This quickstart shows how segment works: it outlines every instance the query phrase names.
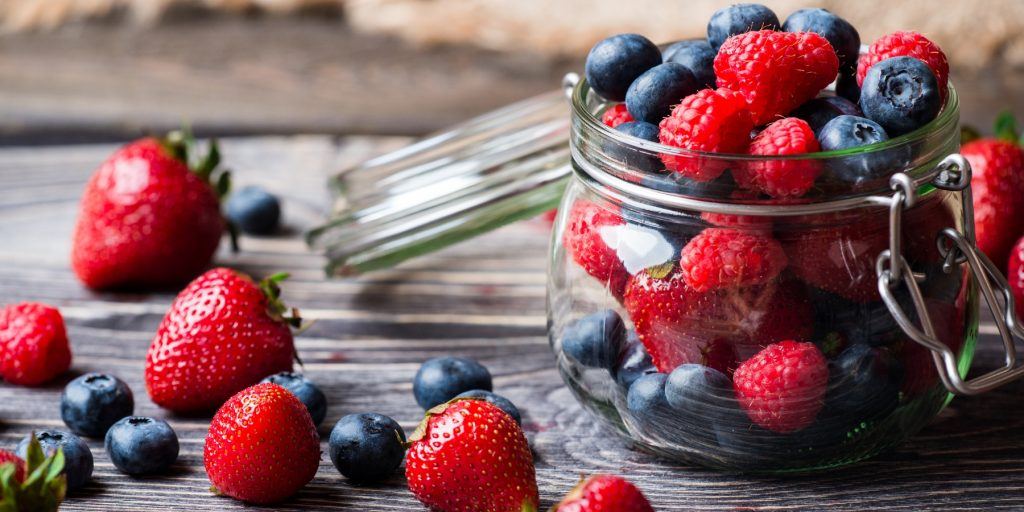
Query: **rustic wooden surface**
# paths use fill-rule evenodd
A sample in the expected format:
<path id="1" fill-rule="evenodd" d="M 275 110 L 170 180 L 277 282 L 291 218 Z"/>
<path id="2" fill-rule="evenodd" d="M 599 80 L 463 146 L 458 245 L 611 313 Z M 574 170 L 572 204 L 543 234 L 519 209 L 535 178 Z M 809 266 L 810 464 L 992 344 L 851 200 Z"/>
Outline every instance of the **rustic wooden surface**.
<path id="1" fill-rule="evenodd" d="M 223 149 L 239 183 L 260 183 L 283 196 L 289 234 L 267 239 L 243 239 L 243 253 L 221 254 L 217 261 L 260 276 L 285 269 L 294 277 L 284 285 L 285 298 L 319 322 L 296 341 L 307 373 L 323 387 L 331 403 L 321 436 L 345 413 L 376 411 L 391 416 L 411 431 L 422 413 L 411 395 L 411 379 L 420 362 L 433 355 L 456 354 L 478 358 L 495 374 L 495 390 L 516 402 L 524 412 L 524 426 L 535 452 L 541 496 L 546 506 L 568 490 L 582 473 L 613 472 L 628 476 L 642 488 L 658 510 L 963 510 L 1024 509 L 1024 384 L 1018 383 L 981 397 L 956 400 L 934 423 L 896 451 L 847 469 L 814 476 L 775 478 L 728 475 L 670 463 L 634 450 L 586 416 L 559 379 L 545 338 L 544 277 L 547 234 L 543 224 L 526 222 L 392 270 L 350 280 L 325 280 L 320 257 L 307 253 L 297 234 L 321 217 L 328 199 L 323 184 L 326 175 L 340 166 L 399 143 L 397 139 L 299 137 L 228 140 Z M 166 417 L 181 438 L 181 457 L 169 475 L 133 479 L 116 472 L 98 440 L 89 440 L 96 462 L 93 483 L 67 500 L 65 510 L 258 510 L 209 493 L 201 455 L 209 418 L 170 416 L 147 400 L 142 381 L 144 353 L 173 294 L 95 294 L 80 287 L 68 267 L 69 238 L 79 195 L 87 176 L 113 145 L 0 148 L 0 303 L 39 299 L 59 306 L 66 317 L 74 351 L 74 372 L 109 371 L 125 379 L 135 390 L 138 414 Z M 325 455 L 315 480 L 278 510 L 420 510 L 399 473 L 382 485 L 355 487 L 338 474 Z M 0 446 L 11 448 L 31 429 L 63 428 L 58 409 L 60 390 L 70 375 L 43 389 L 29 389 L 0 384 Z M 998 346 L 989 334 L 980 345 L 977 367 L 991 368 L 999 364 Z"/>

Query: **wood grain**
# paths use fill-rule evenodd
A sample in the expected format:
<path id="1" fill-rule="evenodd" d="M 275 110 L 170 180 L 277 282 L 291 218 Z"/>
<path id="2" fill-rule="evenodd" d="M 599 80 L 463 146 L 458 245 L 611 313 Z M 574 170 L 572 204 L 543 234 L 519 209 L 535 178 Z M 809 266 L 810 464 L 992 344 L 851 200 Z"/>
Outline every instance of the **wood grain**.
<path id="1" fill-rule="evenodd" d="M 517 403 L 524 411 L 524 426 L 536 454 L 540 492 L 548 506 L 572 486 L 580 473 L 613 472 L 628 476 L 642 488 L 659 511 L 724 510 L 1024 510 L 1024 410 L 1019 406 L 1024 384 L 1016 383 L 982 397 L 955 400 L 930 426 L 894 452 L 847 469 L 812 476 L 775 478 L 723 474 L 671 463 L 634 450 L 583 412 L 559 380 L 545 336 L 544 281 L 547 230 L 541 223 L 521 223 L 439 254 L 410 262 L 396 269 L 350 280 L 324 280 L 319 257 L 308 253 L 296 234 L 326 211 L 325 176 L 339 165 L 397 141 L 371 138 L 294 137 L 227 140 L 223 150 L 240 183 L 259 183 L 284 196 L 286 224 L 292 234 L 266 239 L 243 239 L 242 254 L 221 253 L 217 261 L 261 276 L 282 269 L 294 275 L 284 286 L 285 298 L 320 321 L 296 341 L 307 372 L 329 396 L 329 413 L 320 431 L 324 437 L 337 419 L 347 413 L 373 411 L 393 416 L 407 429 L 413 429 L 422 413 L 413 400 L 410 381 L 420 362 L 433 355 L 456 354 L 477 358 L 495 373 L 495 389 Z M 109 294 L 84 291 L 68 268 L 69 237 L 79 193 L 89 173 L 113 145 L 0 149 L 0 303 L 38 299 L 58 305 L 66 316 L 74 352 L 74 372 L 109 371 L 125 379 L 136 393 L 137 413 L 167 418 L 181 439 L 181 458 L 169 475 L 132 479 L 117 472 L 96 439 L 89 442 L 97 462 L 93 483 L 67 500 L 65 510 L 262 510 L 211 495 L 200 457 L 209 418 L 170 416 L 147 400 L 141 378 L 146 348 L 173 294 Z M 381 485 L 356 486 L 343 479 L 325 456 L 314 482 L 276 510 L 421 510 L 399 474 Z M 70 375 L 43 389 L 0 386 L 0 446 L 11 447 L 31 429 L 62 428 L 58 408 L 60 388 Z M 989 369 L 999 364 L 998 344 L 987 334 L 980 345 L 976 366 Z M 502 249 L 511 244 L 522 248 L 513 255 Z"/>

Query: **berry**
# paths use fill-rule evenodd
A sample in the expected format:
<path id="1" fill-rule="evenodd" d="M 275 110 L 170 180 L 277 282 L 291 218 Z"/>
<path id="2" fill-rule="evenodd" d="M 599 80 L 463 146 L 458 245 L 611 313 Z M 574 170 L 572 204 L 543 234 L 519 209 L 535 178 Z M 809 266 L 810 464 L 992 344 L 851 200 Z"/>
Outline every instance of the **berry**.
<path id="1" fill-rule="evenodd" d="M 329 440 L 330 459 L 341 474 L 352 480 L 363 482 L 372 482 L 386 479 L 398 469 L 405 455 L 405 434 L 400 425 L 390 417 L 374 413 L 349 414 L 341 418 L 332 429 Z"/>
<path id="2" fill-rule="evenodd" d="M 627 391 L 633 383 L 643 375 L 651 373 L 657 373 L 657 369 L 654 365 L 650 356 L 634 331 L 630 331 L 627 338 L 627 343 L 612 374 L 617 383 Z"/>
<path id="3" fill-rule="evenodd" d="M 655 512 L 642 492 L 630 482 L 618 476 L 602 475 L 596 475 L 582 481 L 554 508 L 552 512 Z"/>
<path id="4" fill-rule="evenodd" d="M 178 295 L 160 325 L 147 354 L 145 377 L 147 392 L 157 405 L 179 412 L 206 411 L 214 409 L 234 394 L 273 373 L 290 370 L 296 353 L 289 323 L 295 320 L 283 316 L 286 310 L 279 298 L 280 289 L 277 284 L 285 275 L 272 276 L 258 284 L 245 275 L 226 268 L 215 268 L 197 278 Z"/>
<path id="5" fill-rule="evenodd" d="M 241 391 L 229 399 L 217 412 L 213 418 L 204 448 L 203 456 L 205 468 L 215 492 L 243 501 L 259 504 L 279 502 L 294 494 L 311 480 L 317 471 L 320 459 L 319 436 L 306 407 L 291 393 L 279 385 L 268 383 L 260 383 Z"/>
<path id="6" fill-rule="evenodd" d="M 642 74 L 630 85 L 626 95 L 625 102 L 630 113 L 636 120 L 644 121 L 650 123 L 658 123 L 669 114 L 672 108 L 684 98 L 700 89 L 700 85 L 691 71 L 686 67 L 680 64 L 670 62 L 655 66 Z"/>
<path id="7" fill-rule="evenodd" d="M 754 125 L 746 102 L 742 96 L 726 88 L 705 89 L 684 98 L 660 124 L 659 139 L 662 144 L 694 151 L 717 153 L 744 153 L 749 140 L 749 134 Z M 668 170 L 677 172 L 683 176 L 699 182 L 709 182 L 719 177 L 727 169 L 727 162 L 709 160 L 696 155 L 673 155 L 665 154 L 662 159 Z"/>
<path id="8" fill-rule="evenodd" d="M 325 395 L 313 382 L 303 375 L 290 372 L 279 372 L 260 381 L 278 384 L 294 394 L 306 407 L 310 414 L 315 426 L 319 426 L 326 415 L 327 407 L 327 400 Z"/>
<path id="9" fill-rule="evenodd" d="M 629 209 L 623 209 L 623 216 L 629 220 L 626 224 L 608 228 L 602 232 L 602 238 L 614 248 L 627 273 L 633 274 L 646 268 L 677 259 L 680 250 L 687 240 L 686 236 L 670 231 L 673 227 L 657 224 L 643 214 Z"/>
<path id="10" fill-rule="evenodd" d="M 74 433 L 90 437 L 102 438 L 111 425 L 123 417 L 132 415 L 134 408 L 133 393 L 125 382 L 111 375 L 100 373 L 88 373 L 77 378 L 68 383 L 61 396 L 61 415 L 64 422 Z"/>
<path id="11" fill-rule="evenodd" d="M 481 390 L 471 390 L 459 394 L 456 398 L 471 398 L 484 400 L 496 406 L 511 416 L 517 423 L 521 425 L 521 414 L 517 407 L 508 399 L 502 396 L 489 391 Z"/>
<path id="12" fill-rule="evenodd" d="M 423 409 L 428 410 L 440 404 L 447 402 L 463 392 L 478 389 L 492 391 L 492 377 L 486 367 L 471 359 L 447 356 L 432 358 L 423 363 L 415 375 L 413 383 L 413 392 L 417 402 Z"/>
<path id="13" fill-rule="evenodd" d="M 775 278 L 786 267 L 787 261 L 785 254 L 780 244 L 770 236 L 731 229 L 717 228 L 708 228 L 703 231 L 683 248 L 680 263 L 681 272 L 684 280 L 694 291 L 703 292 L 723 288 L 747 286 L 766 283 Z"/>
<path id="14" fill-rule="evenodd" d="M 878 151 L 866 151 L 862 154 L 832 158 L 826 163 L 830 176 L 845 184 L 856 187 L 872 183 L 884 179 L 897 170 L 898 161 L 894 159 L 894 150 Z M 884 128 L 874 121 L 861 117 L 849 115 L 841 115 L 824 124 L 819 133 L 818 140 L 823 151 L 839 151 L 883 142 L 890 139 Z"/>
<path id="15" fill-rule="evenodd" d="M 732 37 L 723 45 L 715 59 L 715 70 L 718 86 L 736 91 L 747 101 L 755 125 L 765 124 L 787 114 L 800 105 L 813 98 L 836 78 L 839 64 L 835 53 L 827 40 L 818 34 L 811 32 L 788 33 L 765 30 L 747 33 Z"/>
<path id="16" fill-rule="evenodd" d="M 717 10 L 711 17 L 707 26 L 707 39 L 710 46 L 714 51 L 718 52 L 727 39 L 735 35 L 751 31 L 768 30 L 778 30 L 780 26 L 779 20 L 775 13 L 765 6 L 760 4 L 746 3 L 744 4 L 736 4 Z"/>
<path id="17" fill-rule="evenodd" d="M 210 183 L 219 159 L 215 144 L 211 144 L 210 153 L 199 166 L 189 168 L 186 148 L 191 144 L 178 135 L 163 140 L 149 138 L 138 140 L 118 150 L 101 165 L 86 185 L 73 237 L 72 266 L 77 276 L 86 286 L 96 289 L 123 288 L 156 288 L 179 285 L 195 277 L 208 267 L 220 241 L 225 225 L 220 210 L 218 193 Z M 225 174 L 221 173 L 216 181 L 226 184 Z"/>
<path id="18" fill-rule="evenodd" d="M 817 8 L 806 8 L 795 11 L 787 18 L 782 27 L 783 32 L 814 32 L 824 37 L 832 46 L 839 60 L 840 68 L 846 70 L 852 70 L 856 68 L 861 43 L 859 33 L 850 23 L 825 9 Z"/>
<path id="19" fill-rule="evenodd" d="M 741 406 L 753 422 L 768 430 L 781 433 L 796 432 L 811 424 L 821 409 L 827 387 L 828 375 L 827 362 L 817 347 L 812 343 L 786 340 L 770 345 L 738 367 L 733 376 L 734 388 Z"/>
<path id="20" fill-rule="evenodd" d="M 880 419 L 894 410 L 898 404 L 902 375 L 902 369 L 894 357 L 885 348 L 876 348 L 861 344 L 854 344 L 845 350 L 833 361 L 829 363 L 830 373 L 828 388 L 825 400 L 825 411 L 829 414 L 842 418 L 850 422 L 860 422 Z"/>
<path id="21" fill-rule="evenodd" d="M 776 198 L 789 198 L 803 196 L 814 184 L 815 180 L 821 171 L 820 163 L 815 160 L 794 160 L 790 161 L 753 161 L 734 169 L 735 179 L 740 186 L 750 190 L 762 192 Z M 784 118 L 772 123 L 758 134 L 751 142 L 748 149 L 748 154 L 760 156 L 773 156 L 796 155 L 819 152 L 820 147 L 812 129 L 805 120 L 794 118 Z"/>
<path id="22" fill-rule="evenodd" d="M 149 417 L 130 416 L 121 419 L 109 428 L 105 437 L 105 445 L 107 453 L 114 465 L 122 472 L 129 475 L 153 474 L 162 472 L 171 466 L 177 459 L 179 452 L 179 443 L 176 433 L 165 421 Z"/>
<path id="23" fill-rule="evenodd" d="M 624 123 L 635 121 L 634 120 L 624 103 L 618 103 L 608 108 L 602 115 L 602 122 L 613 129 Z"/>
<path id="24" fill-rule="evenodd" d="M 532 454 L 523 431 L 508 414 L 489 402 L 473 399 L 461 399 L 430 410 L 412 437 L 406 456 L 406 476 L 410 490 L 428 509 L 462 512 L 488 510 L 531 511 L 539 509 L 539 500 Z"/>
<path id="25" fill-rule="evenodd" d="M 857 80 L 856 73 L 844 70 L 840 70 L 836 85 L 836 93 L 838 97 L 841 97 L 853 103 L 858 103 L 860 98 L 860 87 Z"/>
<path id="26" fill-rule="evenodd" d="M 0 307 L 0 377 L 13 384 L 28 386 L 38 386 L 47 382 L 70 368 L 72 357 L 62 316 L 58 310 L 45 304 L 27 302 Z"/>
<path id="27" fill-rule="evenodd" d="M 59 449 L 63 451 L 64 457 L 64 473 L 67 478 L 67 489 L 71 491 L 79 489 L 91 480 L 94 467 L 94 460 L 91 451 L 86 443 L 76 435 L 58 430 L 44 430 L 35 433 L 35 438 L 38 442 L 44 454 L 48 456 L 52 455 Z M 27 460 L 29 445 L 31 438 L 27 437 L 19 442 L 16 449 L 16 454 L 23 459 Z"/>
<path id="28" fill-rule="evenodd" d="M 873 43 L 865 54 L 859 57 L 857 68 L 857 83 L 860 87 L 864 82 L 870 68 L 879 62 L 893 57 L 904 56 L 911 57 L 921 60 L 931 68 L 937 81 L 941 97 L 943 102 L 947 94 L 949 68 L 946 56 L 938 46 L 919 33 L 908 31 L 898 31 L 881 37 Z"/>
<path id="29" fill-rule="evenodd" d="M 14 468 L 13 478 L 15 482 L 20 483 L 24 481 L 25 473 L 25 461 L 14 453 L 7 450 L 0 449 L 0 468 L 2 468 L 8 464 L 12 464 Z"/>
<path id="30" fill-rule="evenodd" d="M 259 186 L 247 186 L 230 196 L 226 205 L 226 216 L 231 223 L 241 229 L 242 232 L 253 235 L 269 235 L 278 229 L 281 213 L 279 199 Z"/>
<path id="31" fill-rule="evenodd" d="M 695 364 L 684 364 L 673 370 L 666 380 L 665 389 L 666 400 L 675 410 L 688 412 L 688 417 L 712 418 L 717 413 L 716 409 L 727 407 L 728 400 L 733 398 L 732 382 L 725 374 L 711 367 Z"/>
<path id="32" fill-rule="evenodd" d="M 664 417 L 667 413 L 669 407 L 665 393 L 665 386 L 667 379 L 667 375 L 663 373 L 653 373 L 640 376 L 630 387 L 627 396 L 626 404 L 628 409 L 633 416 L 639 419 L 644 419 L 655 421 L 660 417 Z"/>
<path id="33" fill-rule="evenodd" d="M 1024 231 L 1024 154 L 1024 150 L 1011 142 L 992 139 L 982 139 L 966 143 L 960 151 L 971 165 L 974 215 L 977 245 L 999 268 L 1005 268 L 1011 248 Z"/>
<path id="34" fill-rule="evenodd" d="M 690 70 L 696 80 L 699 88 L 714 88 L 716 84 L 713 65 L 716 52 L 706 40 L 683 40 L 675 43 L 667 47 L 662 53 L 663 61 L 667 63 L 672 62 L 682 65 Z"/>
<path id="35" fill-rule="evenodd" d="M 617 312 L 611 309 L 607 309 L 586 316 L 567 327 L 562 337 L 561 348 L 564 353 L 579 363 L 587 367 L 611 369 L 615 364 L 625 340 L 626 332 L 623 321 Z"/>
<path id="36" fill-rule="evenodd" d="M 643 36 L 635 34 L 619 34 L 605 39 L 594 45 L 588 54 L 585 64 L 585 77 L 592 90 L 603 98 L 610 101 L 622 101 L 626 98 L 627 90 L 634 81 L 647 70 L 662 63 L 661 55 L 657 46 Z"/>
<path id="37" fill-rule="evenodd" d="M 837 350 L 848 344 L 862 344 L 872 346 L 892 345 L 904 339 L 904 334 L 883 301 L 860 301 L 850 300 L 839 295 L 812 287 L 811 294 L 814 311 L 815 340 L 821 341 L 820 347 L 827 356 L 833 356 Z M 896 297 L 906 313 L 913 315 L 914 308 L 909 295 L 900 291 Z"/>
<path id="38" fill-rule="evenodd" d="M 605 242 L 603 235 L 610 227 L 624 224 L 618 209 L 611 206 L 586 200 L 577 200 L 571 208 L 563 235 L 563 243 L 575 262 L 591 276 L 607 286 L 614 297 L 621 297 L 624 287 L 629 275 L 617 255 L 615 249 Z"/>
<path id="39" fill-rule="evenodd" d="M 816 136 L 820 134 L 822 128 L 831 120 L 841 115 L 860 116 L 864 115 L 854 101 L 859 101 L 859 91 L 853 102 L 841 96 L 823 97 L 814 98 L 805 103 L 792 112 L 792 116 L 806 121 Z"/>
<path id="40" fill-rule="evenodd" d="M 889 135 L 893 137 L 916 130 L 934 119 L 939 113 L 941 106 L 938 87 L 933 73 L 925 63 L 913 57 L 893 57 L 879 62 L 871 67 L 864 79 L 861 91 L 860 106 L 866 117 L 875 121 L 884 128 Z"/>
<path id="41" fill-rule="evenodd" d="M 1015 306 L 1018 317 L 1024 318 L 1024 236 L 1014 246 L 1010 253 L 1006 274 L 1015 302 Z"/>
<path id="42" fill-rule="evenodd" d="M 4 510 L 14 511 L 55 511 L 59 509 L 68 489 L 69 467 L 70 462 L 64 450 L 59 453 L 65 454 L 62 459 L 51 445 L 48 455 L 44 454 L 44 449 L 35 436 L 28 436 L 24 443 L 24 459 L 6 450 L 0 450 L 0 494 Z"/>
<path id="43" fill-rule="evenodd" d="M 645 172 L 656 172 L 662 168 L 661 162 L 658 156 L 641 149 L 614 141 L 609 141 L 604 144 L 605 151 L 611 158 L 618 159 L 628 168 Z M 659 130 L 657 126 L 643 121 L 631 121 L 619 125 L 614 129 L 627 135 L 651 142 L 658 142 L 658 136 Z"/>

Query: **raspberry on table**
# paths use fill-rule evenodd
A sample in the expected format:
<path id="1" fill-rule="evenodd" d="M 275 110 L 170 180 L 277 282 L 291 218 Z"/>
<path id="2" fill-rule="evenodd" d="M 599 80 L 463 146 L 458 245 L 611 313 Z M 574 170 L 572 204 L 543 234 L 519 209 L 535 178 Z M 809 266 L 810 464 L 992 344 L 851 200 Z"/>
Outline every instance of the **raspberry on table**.
<path id="1" fill-rule="evenodd" d="M 941 98 L 945 100 L 948 90 L 949 65 L 946 57 L 941 48 L 921 34 L 913 31 L 899 31 L 882 36 L 871 45 L 866 53 L 859 57 L 857 69 L 857 85 L 861 86 L 870 68 L 877 63 L 890 58 L 900 56 L 909 56 L 925 62 L 933 71 L 939 87 Z"/>
<path id="2" fill-rule="evenodd" d="M 766 283 L 778 276 L 787 265 L 787 258 L 780 243 L 766 234 L 719 228 L 708 228 L 695 237 L 683 248 L 680 262 L 683 278 L 690 287 L 699 292 L 705 292 L 717 289 L 746 286 Z"/>
<path id="3" fill-rule="evenodd" d="M 734 169 L 734 177 L 740 186 L 747 189 L 765 193 L 776 198 L 789 198 L 803 196 L 814 184 L 815 180 L 821 172 L 821 163 L 814 160 L 794 160 L 790 161 L 752 161 Z M 757 135 L 751 142 L 748 149 L 748 154 L 760 156 L 772 156 L 795 155 L 817 152 L 821 149 L 812 129 L 806 121 L 796 118 L 785 118 L 771 124 Z"/>
<path id="4" fill-rule="evenodd" d="M 813 423 L 823 404 L 829 374 L 827 360 L 813 343 L 785 340 L 768 346 L 756 355 L 739 366 L 733 376 L 734 389 L 741 406 L 753 422 L 771 431 L 782 433 L 795 432 Z"/>
<path id="5" fill-rule="evenodd" d="M 660 124 L 659 140 L 662 144 L 702 152 L 725 153 L 743 153 L 746 149 L 753 124 L 745 99 L 735 92 L 725 88 L 702 90 L 683 99 Z M 706 182 L 717 178 L 726 170 L 727 162 L 711 160 L 697 156 L 667 155 L 661 157 L 667 169 L 697 181 Z"/>
<path id="6" fill-rule="evenodd" d="M 626 107 L 625 103 L 618 103 L 608 108 L 602 115 L 601 119 L 604 124 L 612 128 L 615 128 L 622 124 L 634 121 L 634 119 Z"/>

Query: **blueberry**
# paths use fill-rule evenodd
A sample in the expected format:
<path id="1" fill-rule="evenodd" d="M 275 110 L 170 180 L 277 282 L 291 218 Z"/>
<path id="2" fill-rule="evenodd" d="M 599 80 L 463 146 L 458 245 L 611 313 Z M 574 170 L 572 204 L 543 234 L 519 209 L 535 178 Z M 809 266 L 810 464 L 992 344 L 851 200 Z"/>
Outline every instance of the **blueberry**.
<path id="1" fill-rule="evenodd" d="M 824 37 L 831 45 L 839 58 L 840 68 L 848 70 L 855 70 L 861 43 L 859 33 L 850 23 L 825 9 L 817 8 L 805 8 L 793 12 L 786 20 L 782 27 L 785 32 L 814 32 Z"/>
<path id="2" fill-rule="evenodd" d="M 862 116 L 861 112 L 856 104 L 842 97 L 835 96 L 831 97 L 821 97 L 813 99 L 805 103 L 792 112 L 791 116 L 805 120 L 816 135 L 820 133 L 821 128 L 831 120 L 841 115 Z"/>
<path id="3" fill-rule="evenodd" d="M 625 100 L 629 112 L 634 119 L 656 124 L 661 122 L 682 99 L 698 91 L 701 87 L 694 75 L 689 69 L 680 64 L 669 62 L 653 67 L 642 74 L 629 86 Z"/>
<path id="4" fill-rule="evenodd" d="M 519 410 L 511 401 L 504 397 L 489 391 L 481 390 L 471 390 L 460 394 L 455 398 L 477 398 L 482 399 L 496 406 L 508 414 L 515 420 L 517 424 L 521 424 L 521 415 Z"/>
<path id="5" fill-rule="evenodd" d="M 839 344 L 862 344 L 876 346 L 893 344 L 906 339 L 901 329 L 883 301 L 860 302 L 847 299 L 836 294 L 812 287 L 809 291 L 814 312 L 814 339 L 830 345 Z M 914 310 L 908 292 L 897 293 L 897 299 L 908 314 L 913 315 Z M 824 353 L 829 354 L 839 347 L 821 346 Z"/>
<path id="6" fill-rule="evenodd" d="M 665 393 L 667 402 L 676 410 L 685 411 L 697 416 L 710 418 L 714 417 L 717 409 L 727 408 L 728 401 L 733 395 L 731 380 L 724 374 L 712 368 L 697 364 L 683 364 L 672 371 L 666 380 Z"/>
<path id="7" fill-rule="evenodd" d="M 935 75 L 928 65 L 915 58 L 903 56 L 884 60 L 872 66 L 863 80 L 860 99 L 860 106 L 865 115 L 883 127 L 890 136 L 894 137 L 916 130 L 936 118 L 941 108 L 940 90 Z"/>
<path id="8" fill-rule="evenodd" d="M 619 34 L 605 39 L 594 45 L 588 54 L 585 65 L 585 76 L 592 90 L 606 100 L 621 102 L 626 98 L 627 88 L 642 74 L 649 69 L 662 63 L 661 54 L 656 45 L 641 35 L 635 34 Z"/>
<path id="9" fill-rule="evenodd" d="M 61 415 L 64 422 L 74 433 L 90 437 L 103 437 L 110 426 L 120 419 L 133 413 L 134 407 L 133 393 L 125 382 L 111 375 L 99 373 L 88 373 L 77 378 L 68 383 L 61 396 Z"/>
<path id="10" fill-rule="evenodd" d="M 80 438 L 72 433 L 56 430 L 45 430 L 34 433 L 43 451 L 47 456 L 51 455 L 59 448 L 63 450 L 65 461 L 65 474 L 67 478 L 67 486 L 69 491 L 79 489 L 91 480 L 94 467 L 94 460 L 91 451 L 86 443 Z M 27 437 L 17 444 L 16 454 L 24 459 L 27 454 L 29 438 Z"/>
<path id="11" fill-rule="evenodd" d="M 586 367 L 612 369 L 623 345 L 626 334 L 623 320 L 615 310 L 607 309 L 586 316 L 567 327 L 562 337 L 561 348 L 566 355 Z"/>
<path id="12" fill-rule="evenodd" d="M 118 421 L 108 430 L 105 439 L 106 451 L 113 464 L 122 472 L 129 475 L 138 475 L 158 473 L 170 467 L 177 459 L 179 451 L 179 443 L 176 433 L 165 421 L 148 417 L 130 416 Z"/>
<path id="13" fill-rule="evenodd" d="M 303 375 L 287 371 L 274 374 L 263 379 L 261 383 L 272 383 L 280 385 L 296 396 L 306 407 L 310 414 L 315 426 L 319 426 L 326 415 L 327 407 L 326 396 L 313 382 Z"/>
<path id="14" fill-rule="evenodd" d="M 423 363 L 414 378 L 413 385 L 413 392 L 417 402 L 423 408 L 428 410 L 440 404 L 447 402 L 462 392 L 479 389 L 488 391 L 492 390 L 492 378 L 486 367 L 471 359 L 450 356 L 433 358 Z"/>
<path id="15" fill-rule="evenodd" d="M 394 473 L 404 459 L 406 437 L 400 425 L 390 417 L 373 413 L 344 415 L 334 426 L 329 437 L 329 448 L 331 460 L 340 473 L 350 479 L 364 482 L 377 481 L 388 477 Z"/>
<path id="16" fill-rule="evenodd" d="M 836 87 L 836 92 L 837 96 L 844 98 L 854 103 L 859 103 L 860 97 L 860 87 L 857 82 L 855 71 L 848 71 L 840 70 L 837 80 Z"/>
<path id="17" fill-rule="evenodd" d="M 713 63 L 717 53 L 711 47 L 706 40 L 686 40 L 677 42 L 669 46 L 662 53 L 663 61 L 681 64 L 690 70 L 696 79 L 699 88 L 714 88 L 716 84 L 716 78 L 713 67 Z"/>
<path id="18" fill-rule="evenodd" d="M 280 219 L 280 205 L 277 198 L 258 186 L 247 186 L 230 196 L 226 206 L 226 215 L 229 221 L 245 233 L 255 235 L 267 235 L 272 233 L 277 229 Z"/>
<path id="19" fill-rule="evenodd" d="M 887 349 L 858 343 L 850 346 L 829 364 L 830 375 L 828 389 L 825 400 L 824 414 L 845 419 L 856 423 L 878 419 L 892 412 L 898 406 L 900 389 L 902 378 L 902 367 Z"/>
<path id="20" fill-rule="evenodd" d="M 775 13 L 765 6 L 760 4 L 745 3 L 743 4 L 736 4 L 720 9 L 713 14 L 707 26 L 707 39 L 711 48 L 717 52 L 728 37 L 746 32 L 760 30 L 778 30 L 781 26 Z"/>
<path id="21" fill-rule="evenodd" d="M 862 154 L 831 158 L 827 163 L 830 175 L 842 182 L 852 185 L 862 185 L 884 178 L 897 171 L 900 163 L 895 150 L 867 151 Z M 844 150 L 883 142 L 889 139 L 885 129 L 873 121 L 862 117 L 847 115 L 841 115 L 826 123 L 819 133 L 819 142 L 823 151 Z"/>
<path id="22" fill-rule="evenodd" d="M 729 197 L 736 185 L 730 173 L 724 173 L 713 181 L 699 182 L 674 172 L 669 174 L 646 176 L 641 180 L 640 184 L 649 188 L 665 192 L 696 197 Z"/>
<path id="23" fill-rule="evenodd" d="M 634 332 L 630 331 L 627 337 L 626 347 L 620 356 L 612 374 L 617 383 L 624 389 L 628 390 L 634 382 L 642 376 L 648 374 L 657 373 L 657 369 L 653 364 L 651 357 Z"/>
<path id="24" fill-rule="evenodd" d="M 628 168 L 649 173 L 658 171 L 664 167 L 658 155 L 632 146 L 614 141 L 610 141 L 604 144 L 605 150 L 610 157 L 620 161 Z M 652 124 L 641 121 L 634 121 L 621 124 L 614 129 L 630 136 L 651 142 L 658 142 L 658 136 L 659 128 Z"/>
<path id="25" fill-rule="evenodd" d="M 669 406 L 665 394 L 665 386 L 667 379 L 667 375 L 660 373 L 650 373 L 641 376 L 633 382 L 629 389 L 626 400 L 627 408 L 633 416 L 650 421 L 665 420 L 669 410 Z"/>

